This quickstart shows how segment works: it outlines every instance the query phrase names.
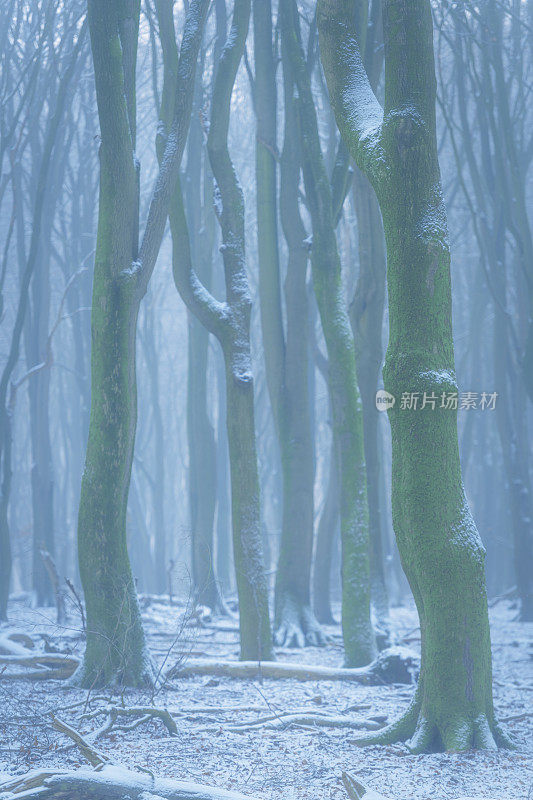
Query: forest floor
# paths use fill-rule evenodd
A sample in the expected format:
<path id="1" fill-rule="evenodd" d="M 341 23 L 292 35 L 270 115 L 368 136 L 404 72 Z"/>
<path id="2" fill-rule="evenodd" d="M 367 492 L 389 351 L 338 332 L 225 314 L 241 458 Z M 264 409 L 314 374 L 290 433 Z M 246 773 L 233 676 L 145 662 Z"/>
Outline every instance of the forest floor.
<path id="1" fill-rule="evenodd" d="M 471 796 L 511 800 L 533 799 L 533 626 L 514 622 L 516 611 L 504 600 L 491 609 L 495 706 L 500 719 L 512 718 L 505 723 L 519 745 L 517 751 L 477 752 L 412 756 L 404 745 L 362 748 L 353 745 L 357 730 L 293 724 L 273 729 L 262 727 L 240 731 L 227 730 L 232 725 L 294 710 L 363 717 L 396 718 L 408 704 L 414 688 L 408 685 L 367 686 L 342 681 L 248 680 L 200 676 L 174 679 L 171 688 L 160 689 L 154 696 L 133 692 L 112 696 L 80 691 L 59 680 L 34 681 L 13 677 L 0 680 L 0 773 L 20 774 L 34 767 L 53 766 L 73 768 L 87 764 L 74 743 L 52 729 L 50 711 L 86 735 L 100 726 L 104 718 L 81 719 L 83 712 L 97 709 L 109 702 L 127 706 L 150 705 L 183 712 L 176 717 L 177 735 L 171 737 L 159 719 L 148 721 L 131 730 L 112 730 L 95 741 L 95 747 L 115 763 L 167 776 L 239 791 L 263 800 L 335 800 L 346 797 L 341 778 L 343 770 L 371 788 L 394 800 L 433 800 Z M 225 618 L 197 624 L 185 623 L 184 607 L 156 598 L 141 598 L 150 649 L 156 660 L 169 667 L 178 661 L 187 663 L 197 657 L 230 660 L 238 658 L 237 621 Z M 25 632 L 46 651 L 83 653 L 83 644 L 76 619 L 59 629 L 51 609 L 29 609 L 22 600 L 12 603 L 10 627 L 0 627 L 0 636 L 8 631 Z M 342 644 L 338 625 L 325 628 L 331 640 L 325 648 L 277 649 L 277 658 L 285 662 L 342 667 Z M 416 612 L 413 607 L 400 607 L 391 611 L 394 640 L 417 651 L 419 643 Z"/>

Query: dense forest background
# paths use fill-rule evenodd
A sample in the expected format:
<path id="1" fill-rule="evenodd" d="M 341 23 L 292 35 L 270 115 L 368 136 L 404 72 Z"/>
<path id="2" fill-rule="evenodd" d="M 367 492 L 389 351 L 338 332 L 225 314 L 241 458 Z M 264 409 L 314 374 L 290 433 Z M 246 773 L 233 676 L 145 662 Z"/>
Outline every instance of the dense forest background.
<path id="1" fill-rule="evenodd" d="M 514 663 L 502 650 L 513 646 L 527 662 L 523 639 L 533 621 L 533 514 L 531 434 L 533 423 L 533 0 L 411 0 L 115 0 L 0 0 L 0 667 L 0 681 L 22 695 L 21 681 L 68 679 L 77 710 L 69 725 L 54 718 L 54 732 L 70 737 L 98 769 L 109 760 L 92 747 L 99 737 L 161 720 L 171 737 L 179 733 L 167 710 L 175 701 L 176 680 L 238 680 L 245 696 L 249 680 L 347 681 L 390 688 L 390 706 L 363 721 L 359 746 L 408 742 L 410 754 L 515 748 L 499 721 L 525 721 L 508 695 L 494 711 L 488 605 L 497 644 L 493 662 L 510 682 Z M 93 691 L 139 691 L 132 709 L 86 711 Z M 101 715 L 108 720 L 81 742 L 73 726 Z M 339 714 L 360 709 L 347 695 L 346 708 L 319 725 L 347 728 Z M 397 691 L 421 676 L 406 711 Z M 345 777 L 344 788 L 356 800 L 367 790 Z M 15 695 L 6 691 L 9 725 L 15 725 Z M 93 797 L 90 793 L 48 795 L 42 785 L 32 797 Z M 402 646 L 421 640 L 421 660 Z M 289 724 L 310 725 L 300 707 Z M 140 718 L 122 728 L 116 721 L 129 714 Z M 295 704 L 280 688 L 278 702 Z M 144 797 L 140 782 L 131 796 Z"/>
<path id="2" fill-rule="evenodd" d="M 6 367 L 26 271 L 32 272 L 18 360 L 10 372 L 5 401 L 12 424 L 12 482 L 7 511 L 13 552 L 12 592 L 33 592 L 39 602 L 53 602 L 53 591 L 38 550 L 53 552 L 59 573 L 77 582 L 76 528 L 90 407 L 90 309 L 97 212 L 99 130 L 88 35 L 73 53 L 84 11 L 82 3 L 2 3 L 2 353 Z M 530 316 L 527 287 L 531 241 L 531 2 L 487 3 L 468 9 L 461 3 L 442 3 L 435 7 L 435 43 L 437 58 L 439 152 L 451 240 L 455 350 L 460 392 L 477 394 L 458 409 L 461 464 L 468 498 L 487 551 L 487 586 L 491 597 L 516 587 L 522 539 L 531 539 L 530 401 L 520 372 Z M 130 553 L 139 592 L 167 592 L 170 571 L 176 592 L 193 591 L 192 552 L 195 523 L 212 526 L 212 559 L 224 595 L 234 593 L 222 354 L 214 336 L 207 341 L 176 292 L 171 271 L 171 242 L 167 234 L 138 320 L 138 425 L 127 520 Z M 247 266 L 253 302 L 252 339 L 258 451 L 262 498 L 262 529 L 267 572 L 273 581 L 282 524 L 280 456 L 268 394 L 260 316 L 256 205 L 253 43 L 248 40 L 247 61 L 240 66 L 232 99 L 229 146 L 245 197 Z M 216 38 L 214 14 L 210 16 L 204 41 L 189 142 L 181 169 L 193 247 L 209 249 L 202 266 L 215 296 L 223 297 L 223 275 L 210 186 L 200 186 Z M 137 155 L 141 164 L 141 221 L 144 217 L 157 166 L 155 146 L 162 81 L 162 64 L 155 10 L 149 3 L 142 8 L 137 73 Z M 309 386 L 313 417 L 314 519 L 316 531 L 324 514 L 336 519 L 330 508 L 331 417 L 323 360 L 325 346 L 309 278 Z M 398 604 L 408 590 L 396 553 L 390 511 L 390 436 L 386 415 L 377 413 L 379 506 L 385 575 L 391 601 Z M 318 58 L 314 4 L 303 2 L 299 8 L 326 164 L 332 171 L 339 139 Z M 352 308 L 360 267 L 360 229 L 354 182 L 346 197 L 337 230 L 346 296 Z M 388 330 L 386 298 L 380 325 L 374 324 L 372 347 L 383 359 Z M 281 72 L 278 68 L 278 130 L 276 147 L 280 146 L 283 120 Z M 481 392 L 498 394 L 494 410 L 480 408 Z M 304 202 L 301 221 L 307 237 L 313 233 Z M 286 265 L 286 245 L 280 231 L 282 282 Z M 332 567 L 332 588 L 339 593 L 338 568 Z M 183 8 L 176 4 L 177 30 L 181 30 Z M 338 563 L 338 542 L 333 544 L 333 564 Z M 208 453 L 213 468 L 204 469 Z"/>

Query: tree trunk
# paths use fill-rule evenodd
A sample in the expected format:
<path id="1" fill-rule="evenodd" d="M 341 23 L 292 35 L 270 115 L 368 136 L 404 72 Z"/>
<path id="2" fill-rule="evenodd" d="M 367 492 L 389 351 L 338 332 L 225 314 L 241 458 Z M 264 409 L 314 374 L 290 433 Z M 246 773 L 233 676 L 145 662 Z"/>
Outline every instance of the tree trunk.
<path id="1" fill-rule="evenodd" d="M 52 606 L 55 601 L 53 588 L 40 553 L 43 548 L 54 556 L 54 484 L 49 412 L 50 369 L 47 364 L 31 377 L 28 384 L 30 415 L 30 433 L 32 453 L 31 483 L 32 491 L 33 546 L 32 557 L 32 582 L 35 601 L 38 606 Z M 49 243 L 42 239 L 31 289 L 32 300 L 30 313 L 26 316 L 25 335 L 26 366 L 31 369 L 47 361 L 50 295 L 50 270 Z M 57 176 L 53 175 L 47 190 L 43 226 L 46 231 L 52 231 L 55 208 L 54 186 Z M 39 147 L 34 157 L 39 158 Z"/>
<path id="2" fill-rule="evenodd" d="M 126 685 L 150 684 L 154 678 L 146 646 L 126 542 L 126 515 L 135 437 L 137 407 L 135 370 L 136 330 L 139 302 L 135 271 L 130 268 L 137 255 L 138 215 L 138 178 L 132 151 L 135 139 L 135 89 L 129 84 L 136 57 L 138 17 L 138 4 L 132 18 L 125 18 L 100 0 L 90 0 L 88 8 L 102 142 L 100 148 L 100 186 L 98 228 L 92 299 L 91 410 L 86 459 L 82 482 L 78 522 L 78 552 L 80 573 L 85 597 L 87 621 L 87 642 L 83 665 L 77 675 L 78 683 L 88 688 L 117 681 Z"/>
<path id="3" fill-rule="evenodd" d="M 413 737 L 410 746 L 415 753 L 434 749 L 465 750 L 473 746 L 493 748 L 506 740 L 494 719 L 489 628 L 484 573 L 484 550 L 465 498 L 459 462 L 456 410 L 440 407 L 442 394 L 456 392 L 451 315 L 450 258 L 437 152 L 435 113 L 435 85 L 431 10 L 428 0 L 384 1 L 385 77 L 385 112 L 375 98 L 363 67 L 354 24 L 346 23 L 348 8 L 361 7 L 346 0 L 320 0 L 318 12 L 322 59 L 339 128 L 359 164 L 373 182 L 382 212 L 387 247 L 390 335 L 384 371 L 385 389 L 397 398 L 389 412 L 392 434 L 392 502 L 394 527 L 403 566 L 413 592 L 420 619 L 422 646 L 422 666 L 416 695 L 407 714 L 368 742 L 385 743 Z M 401 397 L 415 392 L 421 399 L 418 409 L 402 408 Z M 352 91 L 344 91 L 349 80 Z"/>
<path id="4" fill-rule="evenodd" d="M 340 494 L 339 479 L 338 448 L 332 435 L 328 484 L 322 512 L 318 523 L 314 564 L 313 583 L 313 607 L 318 621 L 324 624 L 335 624 L 331 608 L 331 578 L 333 547 L 338 528 L 339 516 L 339 498 Z"/>
<path id="5" fill-rule="evenodd" d="M 11 414 L 9 410 L 4 416 L 0 430 L 0 434 L 3 440 L 0 447 L 1 482 L 0 487 L 0 621 L 6 621 L 12 565 L 12 559 L 8 510 L 12 477 L 11 452 L 12 445 Z"/>
<path id="6" fill-rule="evenodd" d="M 225 359 L 227 402 L 227 425 L 231 480 L 233 545 L 239 603 L 241 643 L 241 657 L 265 660 L 272 658 L 272 649 L 267 586 L 261 546 L 260 500 L 255 433 L 253 380 L 250 346 L 250 326 L 251 304 L 245 265 L 244 200 L 228 150 L 228 133 L 231 97 L 237 72 L 244 50 L 250 15 L 250 0 L 235 0 L 231 29 L 219 59 L 213 92 L 210 127 L 207 145 L 210 163 L 216 183 L 215 204 L 222 234 L 222 245 L 226 290 L 226 302 L 218 302 L 200 281 L 193 267 L 188 229 L 179 185 L 170 209 L 170 220 L 173 248 L 173 267 L 175 283 L 184 301 L 200 320 L 220 341 Z M 167 70 L 172 74 L 172 45 L 168 43 L 164 46 Z"/>
<path id="7" fill-rule="evenodd" d="M 209 332 L 193 314 L 188 314 L 188 373 L 187 396 L 187 426 L 189 461 L 189 494 L 192 546 L 192 569 L 193 591 L 196 601 L 217 613 L 223 606 L 215 570 L 215 547 L 214 532 L 215 510 L 217 497 L 215 436 L 208 412 L 208 384 L 207 379 Z M 193 118 L 188 145 L 188 154 L 186 176 L 186 203 L 192 258 L 197 267 L 199 278 L 207 288 L 211 289 L 211 282 L 214 233 L 214 212 L 212 206 L 213 183 L 203 145 L 203 135 L 199 115 L 203 99 L 201 95 L 201 81 L 197 81 L 196 114 Z M 203 164 L 204 203 L 202 205 L 202 160 Z"/>
<path id="8" fill-rule="evenodd" d="M 362 423 L 356 373 L 355 350 L 342 283 L 341 267 L 335 232 L 335 219 L 331 187 L 325 168 L 308 72 L 299 40 L 299 24 L 295 0 L 282 0 L 282 41 L 299 95 L 298 105 L 304 181 L 313 228 L 311 255 L 314 288 L 328 354 L 330 396 L 332 408 L 334 435 L 338 441 L 340 465 L 340 502 L 342 557 L 342 623 L 346 666 L 361 666 L 370 662 L 376 654 L 376 645 L 370 617 L 370 592 L 368 514 Z"/>
<path id="9" fill-rule="evenodd" d="M 388 628 L 388 600 L 384 572 L 380 491 L 380 459 L 378 441 L 379 412 L 376 407 L 375 398 L 382 361 L 382 329 L 384 305 L 386 264 L 382 223 L 378 202 L 373 189 L 366 177 L 356 168 L 353 193 L 357 217 L 359 256 L 359 274 L 354 297 L 350 306 L 350 319 L 354 336 L 358 382 L 361 395 L 369 519 L 371 597 L 377 619 L 382 627 Z"/>
<path id="10" fill-rule="evenodd" d="M 221 355 L 217 354 L 216 383 L 217 381 L 218 403 L 217 438 L 216 445 L 217 483 L 217 518 L 216 522 L 217 576 L 220 581 L 223 592 L 227 594 L 234 590 L 231 525 L 230 491 L 228 473 L 228 464 L 229 458 L 226 421 L 227 411 L 225 377 L 224 363 Z"/>
<path id="11" fill-rule="evenodd" d="M 276 100 L 276 84 L 272 32 L 272 12 L 270 0 L 254 0 L 255 103 L 257 117 L 256 160 L 258 246 L 261 316 L 267 382 L 281 460 L 283 504 L 281 538 L 275 589 L 275 642 L 281 646 L 300 646 L 323 643 L 323 637 L 310 604 L 310 590 L 313 537 L 313 493 L 314 471 L 312 435 L 308 386 L 308 314 L 306 284 L 307 254 L 304 246 L 305 232 L 298 207 L 299 159 L 292 97 L 285 96 L 286 109 L 284 145 L 281 161 L 281 219 L 288 250 L 288 261 L 285 285 L 286 332 L 284 328 L 281 301 L 281 280 L 278 245 Z"/>
<path id="12" fill-rule="evenodd" d="M 189 6 L 178 67 L 171 131 L 151 201 L 145 231 L 140 249 L 138 243 L 139 170 L 135 157 L 135 73 L 140 3 L 111 5 L 104 0 L 89 0 L 88 9 L 101 135 L 99 212 L 92 309 L 91 412 L 85 468 L 82 483 L 78 524 L 79 563 L 87 611 L 87 644 L 83 663 L 75 680 L 87 688 L 114 682 L 134 686 L 153 684 L 154 672 L 147 651 L 126 544 L 126 513 L 136 427 L 136 385 L 135 370 L 136 330 L 139 305 L 148 285 L 164 232 L 170 199 L 176 183 L 190 118 L 196 64 L 208 0 L 198 0 Z"/>

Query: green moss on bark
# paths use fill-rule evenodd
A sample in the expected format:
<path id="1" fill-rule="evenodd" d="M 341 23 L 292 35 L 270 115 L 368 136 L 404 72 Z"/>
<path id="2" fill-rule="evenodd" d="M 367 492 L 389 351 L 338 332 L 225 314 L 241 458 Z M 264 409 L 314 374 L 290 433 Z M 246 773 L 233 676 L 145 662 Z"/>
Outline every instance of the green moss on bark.
<path id="1" fill-rule="evenodd" d="M 412 752 L 490 748 L 510 743 L 495 720 L 492 697 L 490 637 L 484 574 L 484 549 L 465 498 L 459 460 L 456 411 L 441 406 L 442 393 L 456 392 L 451 316 L 450 257 L 438 159 L 435 126 L 435 86 L 431 10 L 428 0 L 384 0 L 385 76 L 385 110 L 380 109 L 361 62 L 357 32 L 340 12 L 352 5 L 349 1 L 320 0 L 318 14 L 322 56 L 332 102 L 342 132 L 359 164 L 372 180 L 381 208 L 386 238 L 390 333 L 384 372 L 384 387 L 398 399 L 389 413 L 392 436 L 392 506 L 394 527 L 403 567 L 415 598 L 421 625 L 422 664 L 417 692 L 408 712 L 396 723 L 360 743 L 386 743 L 409 739 Z M 402 393 L 419 393 L 419 409 L 401 408 Z"/>

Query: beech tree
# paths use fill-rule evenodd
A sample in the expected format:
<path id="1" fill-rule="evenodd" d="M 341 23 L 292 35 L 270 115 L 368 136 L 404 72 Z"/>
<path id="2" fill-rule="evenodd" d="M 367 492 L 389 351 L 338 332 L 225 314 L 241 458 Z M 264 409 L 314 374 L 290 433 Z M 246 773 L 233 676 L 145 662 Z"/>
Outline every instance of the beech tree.
<path id="1" fill-rule="evenodd" d="M 189 4 L 176 76 L 173 116 L 140 247 L 139 239 L 139 164 L 135 156 L 136 124 L 135 74 L 140 5 L 140 0 L 124 0 L 110 5 L 106 0 L 87 0 L 101 136 L 99 216 L 92 305 L 91 412 L 85 468 L 82 482 L 78 526 L 79 565 L 86 603 L 87 637 L 85 656 L 75 681 L 88 688 L 116 681 L 126 685 L 151 685 L 155 676 L 147 651 L 126 544 L 126 513 L 136 427 L 135 345 L 138 310 L 153 270 L 165 228 L 171 194 L 175 186 L 189 126 L 197 58 L 209 0 L 194 0 Z"/>
<path id="2" fill-rule="evenodd" d="M 484 549 L 465 497 L 459 461 L 456 412 L 441 405 L 442 394 L 456 391 L 451 315 L 450 253 L 437 150 L 432 16 L 429 0 L 383 0 L 383 22 L 385 49 L 385 100 L 383 109 L 372 90 L 361 56 L 360 35 L 366 26 L 367 4 L 364 0 L 318 0 L 318 20 L 322 61 L 339 129 L 355 160 L 372 182 L 380 204 L 386 238 L 390 333 L 384 372 L 385 389 L 398 399 L 389 412 L 393 447 L 392 490 L 393 522 L 403 565 L 417 605 L 422 636 L 422 665 L 416 695 L 402 719 L 362 742 L 385 743 L 409 739 L 412 752 L 495 747 L 509 742 L 496 721 L 493 707 L 490 638 L 484 575 Z M 439 400 L 422 408 L 401 409 L 400 397 L 405 392 Z"/>
<path id="3" fill-rule="evenodd" d="M 226 295 L 225 302 L 217 301 L 201 281 L 195 267 L 180 184 L 173 197 L 169 215 L 173 251 L 172 262 L 176 286 L 188 308 L 219 341 L 224 355 L 227 399 L 227 428 L 230 465 L 234 559 L 239 605 L 241 659 L 270 660 L 273 654 L 267 588 L 262 552 L 260 520 L 260 495 L 255 432 L 254 389 L 250 347 L 250 327 L 251 301 L 246 273 L 244 222 L 244 200 L 228 148 L 228 135 L 231 97 L 239 65 L 244 51 L 251 10 L 250 0 L 235 0 L 232 23 L 218 62 L 211 101 L 211 114 L 207 146 L 210 164 L 216 184 L 214 202 L 221 231 Z M 176 47 L 170 24 L 172 3 L 159 0 L 159 25 L 162 38 L 165 78 L 161 116 L 164 131 L 167 127 L 168 109 L 165 98 L 172 97 L 172 77 L 175 72 Z"/>
<path id="4" fill-rule="evenodd" d="M 307 201 L 313 228 L 311 255 L 313 283 L 328 355 L 328 382 L 333 418 L 333 435 L 337 438 L 339 454 L 340 516 L 342 551 L 342 625 L 346 666 L 353 667 L 369 663 L 376 654 L 375 638 L 370 617 L 370 584 L 368 515 L 362 422 L 356 372 L 355 349 L 342 282 L 341 267 L 335 232 L 335 223 L 345 196 L 347 158 L 342 145 L 330 183 L 323 158 L 309 76 L 301 44 L 297 6 L 294 0 L 281 0 L 281 23 L 284 69 L 289 69 L 293 86 L 297 93 L 296 107 L 301 146 L 302 166 Z"/>
<path id="5" fill-rule="evenodd" d="M 267 0 L 254 0 L 254 45 L 255 67 L 254 96 L 256 115 L 256 164 L 259 292 L 267 383 L 281 461 L 283 495 L 282 525 L 279 556 L 276 575 L 274 637 L 279 646 L 296 646 L 324 644 L 324 637 L 310 605 L 311 566 L 313 547 L 313 495 L 314 467 L 309 390 L 308 320 L 309 316 L 306 283 L 308 256 L 305 245 L 306 233 L 299 209 L 300 155 L 291 80 L 284 75 L 284 140 L 280 163 L 281 174 L 279 208 L 288 254 L 284 293 L 286 320 L 284 325 L 282 308 L 281 271 L 278 236 L 277 159 L 277 98 L 271 3 Z"/>

